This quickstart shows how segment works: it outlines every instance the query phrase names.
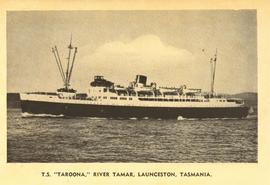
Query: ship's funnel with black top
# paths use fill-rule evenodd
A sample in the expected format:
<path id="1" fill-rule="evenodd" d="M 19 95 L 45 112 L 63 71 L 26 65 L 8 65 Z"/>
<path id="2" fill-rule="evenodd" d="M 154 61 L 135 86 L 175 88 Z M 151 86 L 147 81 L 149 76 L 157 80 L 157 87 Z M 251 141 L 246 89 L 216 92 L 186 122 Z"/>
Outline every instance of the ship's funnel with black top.
<path id="1" fill-rule="evenodd" d="M 140 83 L 144 85 L 145 86 L 147 81 L 147 77 L 143 75 L 136 75 L 136 80 L 135 81 L 136 83 Z"/>

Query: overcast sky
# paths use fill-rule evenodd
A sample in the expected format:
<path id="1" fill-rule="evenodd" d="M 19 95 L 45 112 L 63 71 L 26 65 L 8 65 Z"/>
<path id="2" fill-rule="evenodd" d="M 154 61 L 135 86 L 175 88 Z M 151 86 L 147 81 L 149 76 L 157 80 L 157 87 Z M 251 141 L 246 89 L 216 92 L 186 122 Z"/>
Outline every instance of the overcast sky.
<path id="1" fill-rule="evenodd" d="M 235 10 L 197 11 L 39 11 L 7 12 L 7 40 L 8 92 L 43 91 L 54 91 L 63 85 L 54 57 L 51 51 L 52 46 L 57 45 L 63 62 L 66 64 L 68 52 L 67 47 L 72 32 L 73 38 L 73 45 L 79 47 L 71 81 L 72 87 L 80 91 L 86 91 L 94 75 L 103 75 L 109 80 L 113 81 L 117 84 L 125 85 L 134 80 L 136 74 L 143 74 L 148 76 L 148 82 L 156 82 L 161 86 L 173 86 L 178 87 L 183 84 L 193 88 L 200 88 L 208 92 L 210 88 L 210 66 L 209 59 L 214 55 L 216 47 L 218 51 L 218 56 L 215 85 L 215 92 L 223 93 L 257 92 L 257 26 L 255 10 Z"/>

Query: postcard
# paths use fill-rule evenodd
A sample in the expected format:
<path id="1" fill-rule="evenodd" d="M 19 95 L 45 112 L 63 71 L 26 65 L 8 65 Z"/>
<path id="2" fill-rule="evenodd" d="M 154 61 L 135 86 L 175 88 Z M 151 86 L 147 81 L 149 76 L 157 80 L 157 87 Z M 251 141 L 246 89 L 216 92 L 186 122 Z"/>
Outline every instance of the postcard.
<path id="1" fill-rule="evenodd" d="M 0 181 L 4 184 L 177 184 L 270 184 L 268 176 L 269 170 L 269 136 L 268 76 L 269 47 L 268 1 L 253 2 L 249 1 L 181 1 L 151 1 L 147 2 L 117 1 L 92 2 L 80 1 L 33 1 L 21 2 L 3 1 L 1 11 L 1 92 L 1 153 Z"/>

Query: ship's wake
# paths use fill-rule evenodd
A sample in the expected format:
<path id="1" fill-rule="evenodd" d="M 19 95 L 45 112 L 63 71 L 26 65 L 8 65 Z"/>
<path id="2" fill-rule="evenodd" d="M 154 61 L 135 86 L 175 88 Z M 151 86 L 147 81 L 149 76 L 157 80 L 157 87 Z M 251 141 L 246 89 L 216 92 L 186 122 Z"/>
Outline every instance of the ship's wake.
<path id="1" fill-rule="evenodd" d="M 83 117 L 88 119 L 91 120 L 107 120 L 109 118 L 99 117 Z"/>
<path id="2" fill-rule="evenodd" d="M 257 113 L 256 115 L 249 115 L 244 119 L 258 119 Z"/>
<path id="3" fill-rule="evenodd" d="M 238 119 L 245 120 L 252 120 L 257 119 L 257 115 L 248 115 L 247 117 L 243 118 L 225 118 L 227 117 L 221 118 L 187 118 L 180 116 L 177 117 L 177 121 L 182 121 L 184 120 L 187 121 L 185 120 L 190 121 L 201 121 L 199 120 L 205 121 L 222 120 L 240 120 Z"/>
<path id="4" fill-rule="evenodd" d="M 232 120 L 243 119 L 250 120 L 257 119 L 257 115 L 248 115 L 247 117 L 243 118 L 187 118 L 180 116 L 177 117 L 177 121 L 184 121 L 182 120 L 195 121 L 193 120 L 197 121 L 200 120 L 204 121 L 211 120 Z M 45 118 L 55 118 L 66 117 L 66 116 L 62 114 L 58 115 L 48 114 L 36 114 L 25 112 L 20 114 L 23 116 L 21 117 L 26 118 L 36 117 Z M 118 119 L 122 120 L 126 119 L 131 120 L 144 120 L 153 119 L 148 117 L 139 118 L 135 117 L 125 118 L 113 118 L 95 117 L 85 117 L 92 120 L 97 120 L 114 119 Z M 159 118 L 155 120 L 164 120 L 160 118 Z M 77 118 L 79 118 L 78 116 Z"/>
<path id="5" fill-rule="evenodd" d="M 64 115 L 62 114 L 58 115 L 48 114 L 34 114 L 26 112 L 25 112 L 21 114 L 23 118 L 39 117 L 44 117 L 45 118 L 49 117 L 54 118 L 64 117 Z"/>

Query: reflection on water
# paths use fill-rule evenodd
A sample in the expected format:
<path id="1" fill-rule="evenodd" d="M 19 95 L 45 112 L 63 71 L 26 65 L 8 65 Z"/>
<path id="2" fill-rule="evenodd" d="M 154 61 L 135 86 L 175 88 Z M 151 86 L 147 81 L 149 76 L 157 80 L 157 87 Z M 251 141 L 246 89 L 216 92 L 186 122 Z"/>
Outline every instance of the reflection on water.
<path id="1" fill-rule="evenodd" d="M 139 120 L 135 119 L 123 120 L 104 119 L 94 118 L 75 118 L 53 117 L 44 116 L 38 117 L 33 117 L 29 115 L 23 118 L 19 109 L 10 109 L 8 112 L 8 141 L 7 154 L 8 162 L 187 162 L 191 163 L 196 162 L 257 162 L 257 119 L 253 117 L 245 119 L 219 119 L 187 120 L 183 119 L 177 120 L 156 120 L 146 119 Z"/>

